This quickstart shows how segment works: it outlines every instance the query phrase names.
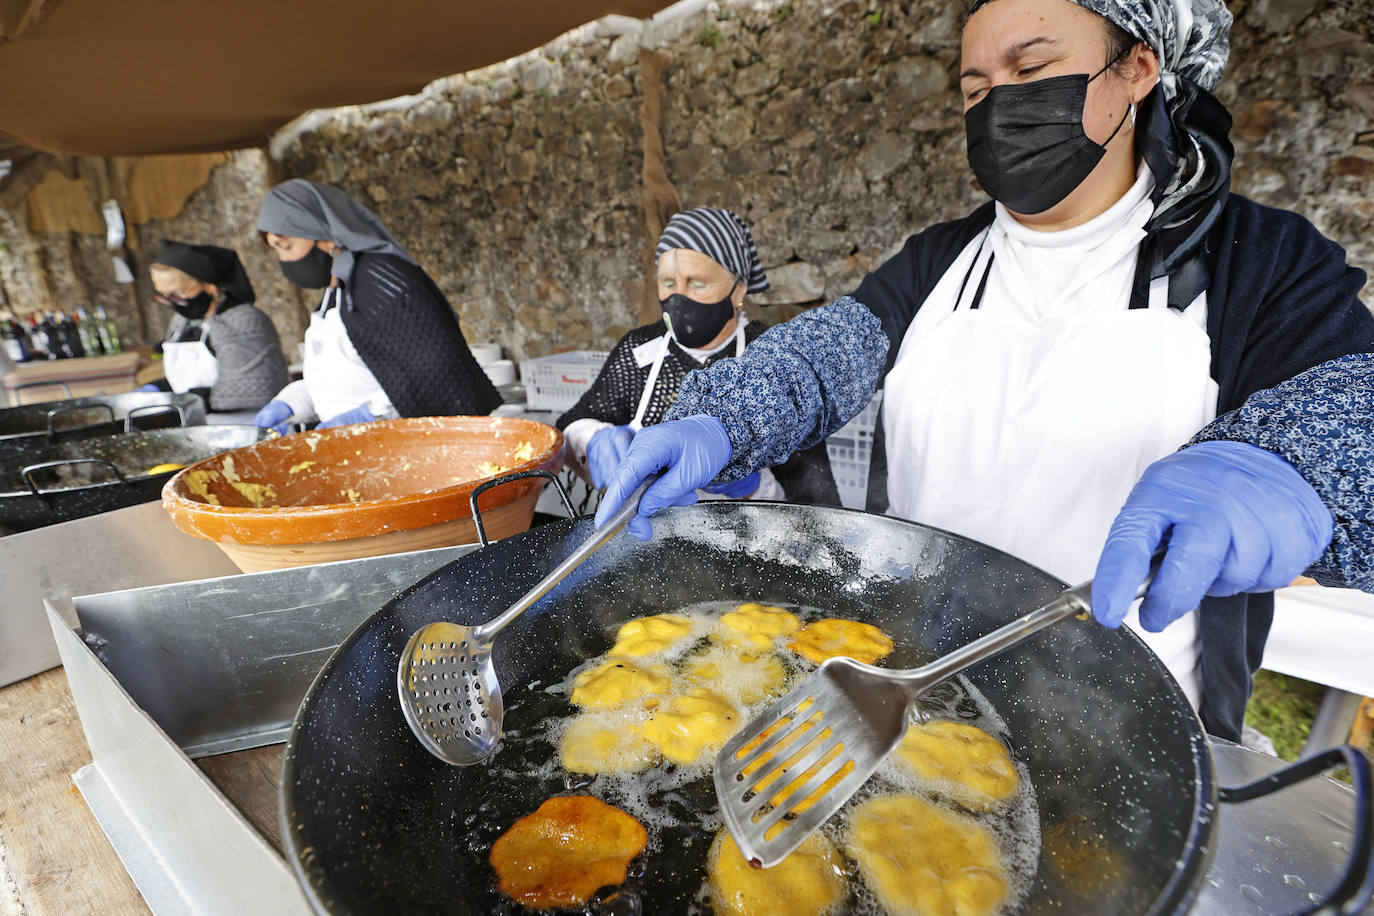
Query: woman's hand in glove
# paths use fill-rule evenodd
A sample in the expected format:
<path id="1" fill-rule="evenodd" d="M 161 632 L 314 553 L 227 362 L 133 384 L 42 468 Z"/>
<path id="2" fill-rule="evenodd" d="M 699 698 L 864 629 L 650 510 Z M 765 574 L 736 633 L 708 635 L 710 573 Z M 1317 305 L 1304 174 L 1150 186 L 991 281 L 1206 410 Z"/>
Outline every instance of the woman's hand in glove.
<path id="1" fill-rule="evenodd" d="M 1332 538 L 1334 520 L 1318 494 L 1287 461 L 1275 454 L 1247 443 L 1209 441 L 1183 449 L 1148 466 L 1109 531 L 1092 588 L 1094 617 L 1110 628 L 1120 625 L 1147 570 L 1152 552 L 1167 539 L 1167 554 L 1140 607 L 1140 623 L 1146 631 L 1157 632 L 1199 605 L 1203 597 L 1269 591 L 1289 584 L 1320 556 Z"/>
<path id="2" fill-rule="evenodd" d="M 628 426 L 607 426 L 597 431 L 587 443 L 587 467 L 594 489 L 605 490 L 613 471 L 621 464 L 635 437 L 635 432 Z"/>
<path id="3" fill-rule="evenodd" d="M 376 419 L 366 404 L 361 404 L 353 408 L 321 422 L 317 425 L 319 429 L 370 422 Z"/>
<path id="4" fill-rule="evenodd" d="M 760 473 L 756 471 L 739 480 L 721 484 L 712 484 L 702 487 L 706 492 L 732 499 L 745 499 L 752 495 L 758 488 L 760 484 Z"/>
<path id="5" fill-rule="evenodd" d="M 253 422 L 258 427 L 271 429 L 282 435 L 288 434 L 291 430 L 290 418 L 293 414 L 293 408 L 284 401 L 274 399 L 258 411 Z"/>
<path id="6" fill-rule="evenodd" d="M 663 472 L 646 490 L 641 499 L 637 515 L 628 522 L 628 531 L 645 541 L 653 534 L 648 518 L 665 507 L 690 505 L 697 500 L 696 490 L 713 480 L 730 460 L 732 448 L 723 424 L 713 416 L 697 415 L 648 427 L 638 432 L 620 465 L 612 472 L 596 515 L 596 523 L 599 527 L 616 512 L 642 483 Z"/>

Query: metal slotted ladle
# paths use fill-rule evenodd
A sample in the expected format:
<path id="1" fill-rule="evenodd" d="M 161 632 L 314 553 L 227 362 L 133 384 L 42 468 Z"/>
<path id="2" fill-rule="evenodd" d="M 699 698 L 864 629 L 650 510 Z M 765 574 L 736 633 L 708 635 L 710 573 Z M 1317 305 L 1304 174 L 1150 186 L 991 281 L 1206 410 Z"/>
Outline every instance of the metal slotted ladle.
<path id="1" fill-rule="evenodd" d="M 480 762 L 493 752 L 502 735 L 503 697 L 490 652 L 496 636 L 622 529 L 637 510 L 647 482 L 630 497 L 621 508 L 536 585 L 496 618 L 475 627 L 440 621 L 423 626 L 412 635 L 402 653 L 397 672 L 398 695 L 407 724 L 423 746 L 436 757 L 449 764 L 463 766 Z M 475 505 L 478 491 L 471 496 Z"/>

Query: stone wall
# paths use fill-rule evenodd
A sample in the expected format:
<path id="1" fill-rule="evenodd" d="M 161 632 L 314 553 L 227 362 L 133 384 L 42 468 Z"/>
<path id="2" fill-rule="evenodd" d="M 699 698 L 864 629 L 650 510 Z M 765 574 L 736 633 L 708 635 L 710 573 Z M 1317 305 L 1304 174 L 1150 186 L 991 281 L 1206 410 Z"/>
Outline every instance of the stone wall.
<path id="1" fill-rule="evenodd" d="M 614 17 L 575 31 L 535 52 L 486 70 L 439 81 L 419 96 L 376 106 L 313 113 L 273 142 L 280 174 L 336 183 L 373 208 L 448 293 L 471 340 L 497 340 L 517 359 L 572 348 L 607 348 L 652 310 L 644 281 L 651 238 L 642 211 L 644 47 L 663 53 L 666 91 L 659 130 L 666 152 L 666 171 L 685 205 L 727 205 L 748 218 L 775 289 L 753 313 L 771 321 L 844 293 L 921 226 L 964 214 L 983 199 L 967 166 L 956 81 L 962 4 L 942 0 L 707 4 L 645 23 Z M 1346 0 L 1236 0 L 1232 62 L 1219 94 L 1236 117 L 1235 190 L 1305 214 L 1348 251 L 1353 264 L 1374 270 L 1374 21 L 1363 3 Z M 235 154 L 173 219 L 138 228 L 145 258 L 161 235 L 236 243 L 293 356 L 306 313 L 251 229 L 270 170 L 259 152 Z M 0 257 L 0 280 L 11 293 L 26 288 L 12 252 L 27 245 L 42 249 L 56 291 L 69 273 L 103 294 L 108 264 L 99 238 L 25 238 L 12 212 L 0 214 L 0 231 L 16 240 Z"/>

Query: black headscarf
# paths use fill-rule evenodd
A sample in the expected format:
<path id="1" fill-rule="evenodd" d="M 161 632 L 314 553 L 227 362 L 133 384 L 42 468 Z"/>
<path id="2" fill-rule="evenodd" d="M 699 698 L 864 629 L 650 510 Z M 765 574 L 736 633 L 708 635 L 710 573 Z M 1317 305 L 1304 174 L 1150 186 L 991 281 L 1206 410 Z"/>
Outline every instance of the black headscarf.
<path id="1" fill-rule="evenodd" d="M 255 292 L 236 251 L 218 246 L 190 244 L 163 239 L 154 262 L 182 271 L 200 282 L 212 284 L 218 287 L 223 297 L 216 311 L 221 312 L 238 304 L 250 304 L 255 301 Z"/>

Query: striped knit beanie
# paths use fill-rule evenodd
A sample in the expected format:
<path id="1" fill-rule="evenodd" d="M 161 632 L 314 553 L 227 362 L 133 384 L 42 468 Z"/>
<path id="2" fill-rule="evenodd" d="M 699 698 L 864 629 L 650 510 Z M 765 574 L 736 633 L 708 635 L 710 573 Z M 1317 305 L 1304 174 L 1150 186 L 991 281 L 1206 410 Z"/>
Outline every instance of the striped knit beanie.
<path id="1" fill-rule="evenodd" d="M 672 249 L 688 249 L 710 257 L 745 284 L 748 293 L 757 293 L 769 290 L 770 286 L 761 264 L 750 230 L 740 217 L 728 209 L 704 207 L 677 212 L 671 217 L 656 246 L 655 255 L 656 259 Z"/>

